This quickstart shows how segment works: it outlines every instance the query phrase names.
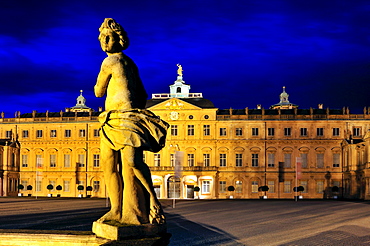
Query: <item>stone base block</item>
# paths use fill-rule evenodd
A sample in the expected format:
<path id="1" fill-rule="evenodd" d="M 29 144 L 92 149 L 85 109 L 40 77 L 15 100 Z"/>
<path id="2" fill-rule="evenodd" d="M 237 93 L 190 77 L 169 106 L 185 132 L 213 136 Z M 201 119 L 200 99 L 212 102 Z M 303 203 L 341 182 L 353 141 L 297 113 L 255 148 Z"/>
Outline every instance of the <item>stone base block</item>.
<path id="1" fill-rule="evenodd" d="M 161 237 L 161 235 L 165 235 L 167 231 L 167 227 L 166 224 L 156 225 L 151 224 L 137 225 L 126 225 L 118 224 L 120 225 L 113 224 L 115 225 L 95 221 L 93 223 L 93 227 L 92 231 L 99 237 L 100 237 L 112 240 L 125 240 L 123 239 L 142 238 Z"/>

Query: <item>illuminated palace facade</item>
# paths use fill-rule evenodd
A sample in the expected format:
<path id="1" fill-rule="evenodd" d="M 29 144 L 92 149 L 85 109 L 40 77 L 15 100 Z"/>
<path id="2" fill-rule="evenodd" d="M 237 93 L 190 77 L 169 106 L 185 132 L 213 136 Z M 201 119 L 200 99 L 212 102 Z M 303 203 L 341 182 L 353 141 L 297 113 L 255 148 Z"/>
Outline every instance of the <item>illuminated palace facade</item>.
<path id="1" fill-rule="evenodd" d="M 151 169 L 154 187 L 159 198 L 189 198 L 212 199 L 234 198 L 257 199 L 262 197 L 288 199 L 298 196 L 309 199 L 335 198 L 362 199 L 370 199 L 370 173 L 369 169 L 370 151 L 370 109 L 365 108 L 363 114 L 351 114 L 348 108 L 338 109 L 325 109 L 320 104 L 318 108 L 299 109 L 297 105 L 290 103 L 284 87 L 280 97 L 280 102 L 266 109 L 258 105 L 254 108 L 220 110 L 214 106 L 212 102 L 202 97 L 202 93 L 190 93 L 190 86 L 184 82 L 182 76 L 178 76 L 168 94 L 153 94 L 151 99 L 147 101 L 147 108 L 170 124 L 166 145 L 159 153 L 145 152 L 145 161 Z M 14 196 L 19 193 L 45 196 L 58 193 L 62 196 L 75 197 L 81 194 L 96 197 L 106 197 L 105 185 L 99 158 L 99 124 L 97 120 L 98 113 L 87 107 L 81 91 L 76 106 L 60 112 L 54 112 L 18 114 L 13 118 L 0 117 L 0 155 L 1 159 L 0 188 L 2 196 Z M 296 174 L 296 158 L 300 157 L 301 171 L 298 180 Z M 304 191 L 294 192 L 292 188 L 302 186 Z M 84 185 L 84 191 L 77 191 L 78 185 Z M 16 188 L 20 183 L 25 187 L 22 191 Z M 262 186 L 267 186 L 269 191 L 261 191 Z M 63 188 L 59 192 L 54 188 L 59 185 Z M 46 189 L 49 184 L 54 185 L 52 190 Z M 86 186 L 91 186 L 92 191 L 86 191 Z M 32 190 L 25 189 L 30 185 L 34 186 Z M 194 191 L 194 187 L 199 187 L 200 191 Z M 180 162 L 179 153 L 184 155 Z"/>

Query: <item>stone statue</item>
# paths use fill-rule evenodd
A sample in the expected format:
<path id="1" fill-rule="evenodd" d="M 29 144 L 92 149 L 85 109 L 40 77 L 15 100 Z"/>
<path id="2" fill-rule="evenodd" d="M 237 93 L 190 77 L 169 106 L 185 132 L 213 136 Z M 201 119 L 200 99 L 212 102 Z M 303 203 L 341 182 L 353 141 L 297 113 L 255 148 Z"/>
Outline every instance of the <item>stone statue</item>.
<path id="1" fill-rule="evenodd" d="M 182 65 L 178 64 L 177 63 L 178 68 L 177 72 L 179 76 L 183 76 L 183 70 Z"/>
<path id="2" fill-rule="evenodd" d="M 121 51 L 128 47 L 129 41 L 126 32 L 114 19 L 106 18 L 100 28 L 99 40 L 102 48 L 108 56 L 103 60 L 94 90 L 97 97 L 103 97 L 106 93 L 105 111 L 100 114 L 99 119 L 101 126 L 101 160 L 106 186 L 111 203 L 111 210 L 100 218 L 97 222 L 117 222 L 122 224 L 139 225 L 150 223 L 155 224 L 164 224 L 165 220 L 161 206 L 154 191 L 149 168 L 143 161 L 143 150 L 156 152 L 164 147 L 168 124 L 145 108 L 147 94 L 139 76 L 138 68 L 132 60 Z"/>

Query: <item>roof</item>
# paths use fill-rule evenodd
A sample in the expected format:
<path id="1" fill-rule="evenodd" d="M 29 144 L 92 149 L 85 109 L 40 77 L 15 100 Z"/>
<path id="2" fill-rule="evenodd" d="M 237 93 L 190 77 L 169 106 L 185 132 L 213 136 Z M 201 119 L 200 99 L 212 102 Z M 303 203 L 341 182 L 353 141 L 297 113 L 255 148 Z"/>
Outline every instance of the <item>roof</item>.
<path id="1" fill-rule="evenodd" d="M 186 102 L 201 108 L 215 108 L 214 104 L 209 100 L 208 99 L 200 98 L 178 98 L 178 99 Z M 146 104 L 146 108 L 149 108 L 154 106 L 167 100 L 170 100 L 167 98 L 165 99 L 152 99 L 148 100 Z"/>

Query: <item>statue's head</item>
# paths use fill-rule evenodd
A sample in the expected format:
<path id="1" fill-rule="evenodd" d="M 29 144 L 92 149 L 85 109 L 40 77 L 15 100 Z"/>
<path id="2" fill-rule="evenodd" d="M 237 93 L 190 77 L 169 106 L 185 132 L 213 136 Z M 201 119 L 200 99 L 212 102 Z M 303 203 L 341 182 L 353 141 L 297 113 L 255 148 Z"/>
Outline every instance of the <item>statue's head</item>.
<path id="1" fill-rule="evenodd" d="M 129 44 L 129 40 L 127 34 L 120 24 L 115 21 L 114 19 L 110 18 L 105 18 L 105 19 L 100 28 L 99 29 L 100 34 L 98 38 L 102 47 L 103 51 L 110 53 L 114 53 L 119 52 L 126 49 L 127 48 Z"/>

